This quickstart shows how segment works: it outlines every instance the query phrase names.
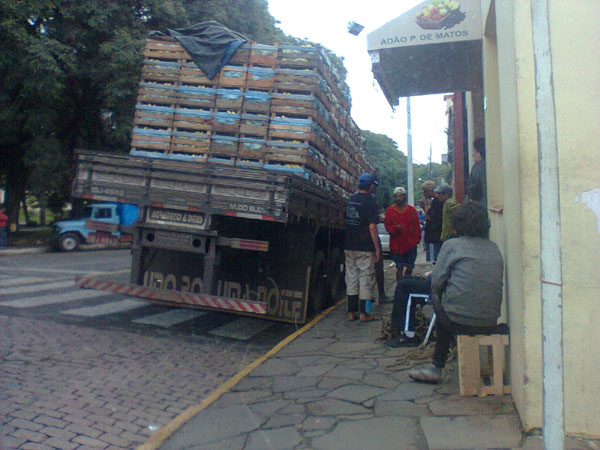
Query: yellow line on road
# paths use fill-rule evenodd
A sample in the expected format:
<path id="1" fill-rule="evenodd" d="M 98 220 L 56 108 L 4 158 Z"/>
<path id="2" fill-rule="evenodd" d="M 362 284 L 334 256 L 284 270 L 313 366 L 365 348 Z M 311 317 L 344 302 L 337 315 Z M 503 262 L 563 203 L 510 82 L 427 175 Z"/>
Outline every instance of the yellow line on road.
<path id="1" fill-rule="evenodd" d="M 230 390 L 246 376 L 252 372 L 257 367 L 268 359 L 276 354 L 284 347 L 322 320 L 334 310 L 347 300 L 344 299 L 324 311 L 303 327 L 280 342 L 265 354 L 245 367 L 239 372 L 229 379 L 214 391 L 199 404 L 190 407 L 170 422 L 155 433 L 142 445 L 136 450 L 156 450 L 175 432 L 194 417 L 217 400 L 224 394 Z"/>

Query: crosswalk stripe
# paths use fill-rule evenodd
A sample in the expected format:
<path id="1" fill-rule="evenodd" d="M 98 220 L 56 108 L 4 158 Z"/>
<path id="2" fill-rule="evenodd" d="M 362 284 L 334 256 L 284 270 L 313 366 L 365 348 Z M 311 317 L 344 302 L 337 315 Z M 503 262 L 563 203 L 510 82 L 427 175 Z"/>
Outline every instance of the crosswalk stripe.
<path id="1" fill-rule="evenodd" d="M 166 328 L 176 324 L 191 320 L 197 317 L 207 314 L 207 312 L 188 309 L 175 309 L 169 311 L 144 317 L 142 318 L 133 320 L 133 322 L 143 324 L 159 326 Z"/>
<path id="2" fill-rule="evenodd" d="M 24 277 L 14 278 L 3 278 L 0 282 L 0 286 L 5 287 L 10 286 L 14 286 L 33 283 L 39 282 L 48 281 L 48 278 L 36 277 Z"/>
<path id="3" fill-rule="evenodd" d="M 31 285 L 23 286 L 19 286 L 0 289 L 0 295 L 18 294 L 35 292 L 39 291 L 43 291 L 68 287 L 74 287 L 74 280 L 71 280 L 49 283 Z"/>
<path id="4" fill-rule="evenodd" d="M 142 307 L 147 305 L 147 303 L 140 301 L 129 299 L 121 301 L 101 304 L 96 306 L 76 308 L 63 311 L 61 311 L 61 314 L 75 315 L 77 316 L 92 317 L 116 313 L 123 312 Z"/>
<path id="5" fill-rule="evenodd" d="M 79 289 L 79 290 L 57 294 L 52 294 L 31 298 L 27 298 L 2 302 L 0 302 L 0 306 L 7 306 L 17 308 L 27 308 L 52 304 L 56 304 L 96 297 L 106 296 L 108 293 L 99 291 Z"/>
<path id="6" fill-rule="evenodd" d="M 248 340 L 272 326 L 274 323 L 263 320 L 250 318 L 240 318 L 210 331 L 209 333 L 218 336 L 232 338 L 240 340 Z"/>

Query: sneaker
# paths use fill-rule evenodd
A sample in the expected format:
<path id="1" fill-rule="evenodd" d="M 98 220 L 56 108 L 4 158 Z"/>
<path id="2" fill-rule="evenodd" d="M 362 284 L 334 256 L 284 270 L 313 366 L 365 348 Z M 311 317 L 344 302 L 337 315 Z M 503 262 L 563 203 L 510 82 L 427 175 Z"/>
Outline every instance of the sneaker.
<path id="1" fill-rule="evenodd" d="M 417 382 L 432 383 L 436 384 L 441 382 L 441 373 L 442 369 L 433 365 L 423 368 L 410 370 L 408 376 Z"/>
<path id="2" fill-rule="evenodd" d="M 400 334 L 389 340 L 385 341 L 385 345 L 391 348 L 408 347 L 415 347 L 419 345 L 421 341 L 418 337 L 408 337 L 403 334 Z"/>

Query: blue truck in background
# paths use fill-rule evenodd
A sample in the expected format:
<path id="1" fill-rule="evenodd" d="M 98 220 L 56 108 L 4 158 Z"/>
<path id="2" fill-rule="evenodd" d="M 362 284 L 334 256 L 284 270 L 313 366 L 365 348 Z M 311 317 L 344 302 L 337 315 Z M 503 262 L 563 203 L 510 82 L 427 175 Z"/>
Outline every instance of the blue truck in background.
<path id="1" fill-rule="evenodd" d="M 138 207 L 132 204 L 109 202 L 86 205 L 82 218 L 58 222 L 54 224 L 54 236 L 55 244 L 61 251 L 68 252 L 76 250 L 82 244 L 94 244 L 113 245 L 120 243 L 132 241 L 133 231 L 132 225 L 138 219 Z"/>

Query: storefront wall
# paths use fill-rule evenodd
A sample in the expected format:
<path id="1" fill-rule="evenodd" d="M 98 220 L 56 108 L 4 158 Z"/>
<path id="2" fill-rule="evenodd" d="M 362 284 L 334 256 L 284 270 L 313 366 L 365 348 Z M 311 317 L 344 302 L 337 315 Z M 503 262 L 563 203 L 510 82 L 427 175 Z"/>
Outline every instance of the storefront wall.
<path id="1" fill-rule="evenodd" d="M 600 314 L 600 210 L 600 174 L 598 133 L 600 126 L 600 51 L 600 23 L 596 13 L 597 3 L 580 0 L 559 0 L 550 2 L 550 24 L 559 160 L 560 210 L 563 285 L 563 327 L 565 426 L 567 434 L 600 438 L 600 387 L 596 381 L 600 366 L 600 335 L 598 321 Z M 500 202 L 503 206 L 502 219 L 492 216 L 494 241 L 502 240 L 507 269 L 507 298 L 511 331 L 511 381 L 514 399 L 526 430 L 542 427 L 542 341 L 541 326 L 539 197 L 535 81 L 530 1 L 495 0 L 495 8 L 497 40 L 489 35 L 484 38 L 484 81 L 486 100 L 486 136 L 489 140 L 488 152 L 497 155 L 488 157 L 488 179 L 500 162 L 505 177 L 501 187 L 492 182 L 488 191 L 488 202 L 491 207 Z M 492 143 L 495 130 L 501 130 L 498 145 Z M 498 76 L 491 74 L 496 64 Z M 488 11 L 484 9 L 482 17 L 487 17 Z M 490 105 L 494 99 L 499 105 Z"/>
<path id="2" fill-rule="evenodd" d="M 552 49 L 560 175 L 563 276 L 564 364 L 566 429 L 590 436 L 600 437 L 600 385 L 597 380 L 600 366 L 600 246 L 600 19 L 598 15 L 599 1 L 571 0 L 553 0 L 550 4 L 551 45 Z"/>

